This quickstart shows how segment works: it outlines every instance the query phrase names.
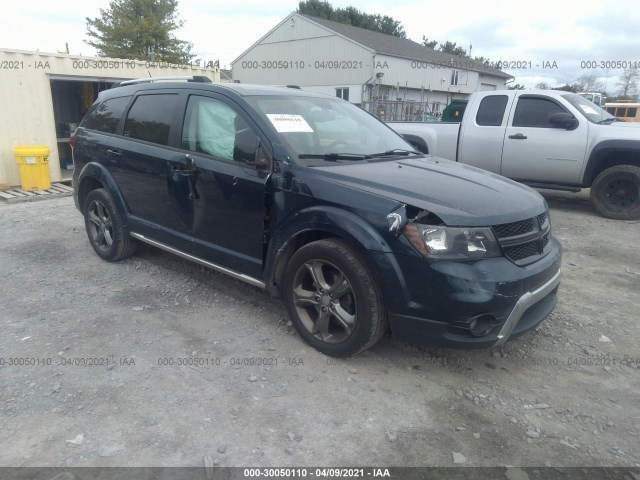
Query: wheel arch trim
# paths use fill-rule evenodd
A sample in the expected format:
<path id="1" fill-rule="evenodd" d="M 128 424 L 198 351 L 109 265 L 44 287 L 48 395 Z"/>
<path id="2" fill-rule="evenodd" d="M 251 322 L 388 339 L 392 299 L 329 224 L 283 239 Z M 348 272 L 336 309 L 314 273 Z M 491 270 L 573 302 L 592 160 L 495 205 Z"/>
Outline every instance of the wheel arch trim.
<path id="1" fill-rule="evenodd" d="M 277 228 L 277 233 L 270 238 L 265 267 L 265 277 L 266 283 L 271 293 L 277 295 L 279 290 L 278 286 L 282 277 L 287 259 L 299 248 L 298 242 L 303 235 L 317 234 L 319 238 L 336 237 L 346 241 L 358 249 L 360 254 L 364 256 L 368 267 L 372 270 L 371 260 L 365 253 L 369 250 L 384 252 L 392 252 L 390 246 L 374 228 L 362 218 L 355 214 L 339 208 L 324 206 L 314 206 L 298 212 L 288 222 Z"/>
<path id="2" fill-rule="evenodd" d="M 124 199 L 114 179 L 107 169 L 101 164 L 94 162 L 90 162 L 84 166 L 78 178 L 78 186 L 76 190 L 76 195 L 78 203 L 78 207 L 82 212 L 83 206 L 83 201 L 91 190 L 83 191 L 83 185 L 90 179 L 97 181 L 106 189 L 108 190 L 122 218 L 125 225 L 128 223 L 128 210 Z M 85 198 L 79 198 L 82 194 Z"/>
<path id="3" fill-rule="evenodd" d="M 627 164 L 640 166 L 640 140 L 604 140 L 593 147 L 586 164 L 582 182 L 582 187 L 590 187 L 593 182 L 599 173 L 613 166 Z M 617 152 L 626 154 L 631 153 L 637 153 L 638 159 L 636 163 L 618 162 L 614 162 L 601 168 L 606 157 Z"/>

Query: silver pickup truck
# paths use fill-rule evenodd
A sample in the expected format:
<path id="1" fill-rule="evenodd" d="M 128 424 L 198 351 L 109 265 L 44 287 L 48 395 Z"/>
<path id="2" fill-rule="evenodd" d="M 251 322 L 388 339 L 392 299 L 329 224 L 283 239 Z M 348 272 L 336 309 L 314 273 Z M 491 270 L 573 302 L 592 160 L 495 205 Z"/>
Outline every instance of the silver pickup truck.
<path id="1" fill-rule="evenodd" d="M 627 123 L 619 120 L 581 96 L 563 91 L 506 91 L 477 92 L 470 97 L 461 123 L 427 123 L 389 122 L 389 126 L 402 135 L 417 149 L 425 153 L 482 168 L 537 188 L 579 191 L 583 188 L 591 188 L 591 199 L 598 212 L 606 217 L 617 219 L 640 219 L 640 123 Z"/>

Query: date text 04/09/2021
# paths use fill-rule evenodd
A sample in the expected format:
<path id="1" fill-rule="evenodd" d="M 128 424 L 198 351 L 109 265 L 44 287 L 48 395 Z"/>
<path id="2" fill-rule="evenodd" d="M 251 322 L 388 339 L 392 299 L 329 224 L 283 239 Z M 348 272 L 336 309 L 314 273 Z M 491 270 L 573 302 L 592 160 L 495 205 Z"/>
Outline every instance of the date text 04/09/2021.
<path id="1" fill-rule="evenodd" d="M 246 478 L 284 478 L 291 479 L 316 478 L 392 478 L 389 468 L 349 468 L 323 467 L 321 468 L 245 468 L 242 475 Z"/>

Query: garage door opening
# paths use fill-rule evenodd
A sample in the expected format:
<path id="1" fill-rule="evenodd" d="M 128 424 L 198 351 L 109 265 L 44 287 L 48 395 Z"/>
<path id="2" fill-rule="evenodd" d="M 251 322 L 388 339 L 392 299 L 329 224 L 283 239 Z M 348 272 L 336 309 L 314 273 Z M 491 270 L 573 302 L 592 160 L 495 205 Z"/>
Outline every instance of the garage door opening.
<path id="1" fill-rule="evenodd" d="M 69 142 L 69 138 L 101 91 L 109 89 L 117 80 L 111 79 L 81 78 L 75 77 L 71 79 L 62 79 L 58 78 L 50 80 L 57 143 L 58 157 L 60 162 L 61 178 L 63 182 L 72 180 L 73 166 L 71 148 Z"/>

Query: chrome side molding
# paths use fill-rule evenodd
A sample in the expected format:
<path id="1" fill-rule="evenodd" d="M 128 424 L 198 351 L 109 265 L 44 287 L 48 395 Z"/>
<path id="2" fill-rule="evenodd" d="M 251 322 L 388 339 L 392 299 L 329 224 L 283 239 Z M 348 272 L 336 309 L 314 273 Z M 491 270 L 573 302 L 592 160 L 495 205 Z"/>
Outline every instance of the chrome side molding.
<path id="1" fill-rule="evenodd" d="M 266 288 L 265 283 L 257 279 L 221 266 L 179 250 L 135 232 L 131 232 L 130 235 L 134 238 L 141 241 L 181 257 L 185 259 L 204 266 L 211 269 L 230 276 L 236 279 L 247 283 L 262 289 Z"/>

